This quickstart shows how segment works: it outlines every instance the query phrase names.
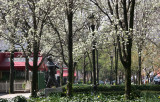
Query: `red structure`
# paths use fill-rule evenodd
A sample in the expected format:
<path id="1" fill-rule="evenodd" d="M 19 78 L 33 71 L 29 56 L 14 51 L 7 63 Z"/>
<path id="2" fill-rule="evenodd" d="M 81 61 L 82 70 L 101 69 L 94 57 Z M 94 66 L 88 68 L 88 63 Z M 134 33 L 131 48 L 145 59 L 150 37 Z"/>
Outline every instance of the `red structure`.
<path id="1" fill-rule="evenodd" d="M 25 58 L 22 52 L 15 52 L 14 55 L 14 62 L 15 74 L 15 78 L 17 79 L 21 79 L 22 81 L 25 77 Z M 7 80 L 9 79 L 10 65 L 10 52 L 0 52 L 0 81 L 3 80 Z M 40 71 L 44 71 L 46 68 L 45 64 L 43 62 L 42 64 L 39 68 Z M 32 67 L 33 65 L 33 56 L 30 56 L 29 61 L 29 63 Z M 38 64 L 41 62 L 42 58 L 42 57 L 40 54 L 38 57 Z M 29 70 L 32 70 L 30 67 Z"/>
<path id="2" fill-rule="evenodd" d="M 25 58 L 22 52 L 15 52 L 14 55 L 14 66 L 15 70 L 25 70 Z M 7 52 L 2 53 L 1 51 L 0 56 L 0 71 L 2 71 L 7 70 L 5 71 L 10 70 L 10 54 L 11 53 Z M 32 67 L 33 65 L 33 59 L 32 55 L 29 59 L 29 63 Z M 43 71 L 46 67 L 44 63 L 40 66 L 39 70 Z M 38 65 L 41 61 L 42 59 L 42 56 L 39 55 L 38 61 Z M 29 68 L 30 70 L 32 69 L 30 68 Z"/>
<path id="3" fill-rule="evenodd" d="M 68 68 L 63 68 L 63 77 L 67 77 L 68 75 Z M 60 76 L 60 70 L 58 68 L 57 72 L 57 76 Z M 76 72 L 74 72 L 74 76 L 76 76 Z"/>
<path id="4" fill-rule="evenodd" d="M 0 52 L 0 80 L 4 78 L 5 77 L 9 77 L 10 65 L 10 52 Z M 25 58 L 22 52 L 15 52 L 14 55 L 14 66 L 16 73 L 16 74 L 18 77 L 22 77 L 23 76 L 24 78 L 25 72 Z M 41 71 L 47 71 L 48 69 L 45 63 L 45 60 L 41 65 L 38 70 Z M 68 68 L 63 68 L 63 77 L 67 77 L 68 75 Z M 33 56 L 30 56 L 29 61 L 29 63 L 32 67 L 33 65 Z M 41 62 L 42 58 L 42 57 L 39 53 L 38 61 L 38 65 Z M 60 76 L 60 71 L 58 68 L 56 76 Z M 76 73 L 74 73 L 74 76 L 76 76 Z M 29 70 L 32 70 L 30 67 Z"/>

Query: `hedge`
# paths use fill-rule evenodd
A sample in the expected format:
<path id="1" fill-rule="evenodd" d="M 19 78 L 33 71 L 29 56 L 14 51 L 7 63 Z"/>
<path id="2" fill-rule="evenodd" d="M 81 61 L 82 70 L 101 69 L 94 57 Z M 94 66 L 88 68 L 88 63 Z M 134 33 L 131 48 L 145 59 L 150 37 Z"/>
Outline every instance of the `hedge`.
<path id="1" fill-rule="evenodd" d="M 125 86 L 123 85 L 110 85 L 112 86 L 106 85 L 99 85 L 97 88 L 97 92 L 124 92 L 125 90 Z M 131 85 L 131 90 L 133 91 L 137 90 L 142 91 L 160 91 L 160 85 Z M 93 85 L 81 84 L 79 85 L 73 85 L 73 92 L 84 93 L 91 93 L 89 92 L 93 91 Z M 65 87 L 64 85 L 63 90 L 66 91 L 66 86 Z"/>

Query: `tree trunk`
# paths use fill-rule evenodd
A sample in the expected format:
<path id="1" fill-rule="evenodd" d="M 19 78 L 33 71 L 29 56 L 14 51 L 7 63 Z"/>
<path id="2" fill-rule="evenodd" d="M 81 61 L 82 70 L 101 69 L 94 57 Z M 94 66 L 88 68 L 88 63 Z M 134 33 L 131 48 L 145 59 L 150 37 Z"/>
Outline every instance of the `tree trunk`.
<path id="1" fill-rule="evenodd" d="M 115 47 L 115 75 L 116 73 L 115 80 L 116 78 L 115 82 L 116 86 L 118 82 L 117 76 L 118 78 L 118 72 L 117 74 L 118 66 L 118 50 L 116 46 Z"/>
<path id="2" fill-rule="evenodd" d="M 135 74 L 133 74 L 132 78 L 133 76 L 133 81 L 135 85 Z"/>
<path id="3" fill-rule="evenodd" d="M 130 73 L 131 69 L 131 54 L 132 42 L 133 32 L 134 18 L 135 2 L 137 0 L 121 0 L 121 2 L 118 1 L 120 0 L 116 0 L 112 1 L 115 5 L 116 6 L 112 8 L 110 1 L 111 0 L 108 0 L 108 3 L 110 14 L 109 14 L 102 9 L 100 5 L 99 7 L 99 2 L 95 2 L 92 0 L 91 0 L 99 9 L 99 10 L 103 12 L 109 20 L 112 25 L 115 25 L 115 28 L 117 32 L 119 28 L 122 29 L 125 35 L 126 36 L 122 36 L 118 34 L 117 33 L 117 38 L 119 53 L 120 59 L 122 63 L 125 68 L 125 69 L 128 73 L 126 73 L 128 77 L 125 79 L 128 79 L 126 83 L 129 85 L 129 86 L 125 86 L 126 88 L 126 99 L 129 99 L 130 95 L 130 85 L 132 83 L 129 84 L 130 75 L 127 74 Z M 114 23 L 117 22 L 117 21 L 111 20 L 111 17 L 114 15 L 116 16 L 116 19 L 118 19 L 118 24 Z M 126 38 L 127 35 L 127 40 L 125 40 Z M 108 16 L 111 14 L 112 16 Z M 112 9 L 115 8 L 115 10 Z M 122 20 L 120 19 L 121 17 L 122 19 Z"/>
<path id="4" fill-rule="evenodd" d="M 135 2 L 135 0 L 132 0 L 130 3 L 130 10 L 129 15 L 128 17 L 127 6 L 127 0 L 123 0 L 123 15 L 124 21 L 123 21 L 125 26 L 124 27 L 122 26 L 123 27 L 125 32 L 126 32 L 127 38 L 127 42 L 122 42 L 124 41 L 124 38 L 121 39 L 122 43 L 120 43 L 120 37 L 118 34 L 117 37 L 119 51 L 120 59 L 125 69 L 125 97 L 126 101 L 128 99 L 130 99 L 131 85 L 131 61 L 132 63 L 131 58 L 132 40 L 133 32 L 134 18 Z M 127 32 L 128 30 L 129 34 Z M 126 43 L 126 45 L 124 44 Z M 126 47 L 126 51 L 125 49 Z M 121 47 L 122 46 L 124 47 Z"/>
<path id="5" fill-rule="evenodd" d="M 91 79 L 91 84 L 93 84 L 93 78 L 92 71 L 90 71 Z"/>
<path id="6" fill-rule="evenodd" d="M 93 66 L 93 77 L 94 85 L 93 88 L 95 93 L 97 88 L 96 83 L 96 68 L 95 55 L 95 41 L 93 41 L 93 45 L 92 54 L 92 58 L 93 62 L 92 60 Z"/>
<path id="7" fill-rule="evenodd" d="M 72 82 L 73 78 L 72 80 L 73 70 L 73 54 L 72 56 L 73 48 L 73 38 L 72 40 L 73 36 L 72 24 L 73 18 L 73 10 L 72 12 L 73 6 L 73 0 L 68 0 L 68 9 L 67 13 L 68 27 L 68 68 L 69 66 L 68 71 L 68 78 L 67 89 L 68 93 L 67 91 L 67 96 L 71 97 L 72 95 Z"/>
<path id="8" fill-rule="evenodd" d="M 121 79 L 122 81 L 121 75 L 121 71 L 119 74 L 119 82 L 117 83 L 121 84 Z"/>
<path id="9" fill-rule="evenodd" d="M 95 51 L 97 51 L 96 55 L 97 53 L 97 83 L 99 86 L 99 70 L 98 57 L 98 49 Z"/>
<path id="10" fill-rule="evenodd" d="M 125 68 L 125 95 L 126 99 L 129 99 L 130 98 L 131 86 L 131 68 L 129 67 L 127 68 Z"/>
<path id="11" fill-rule="evenodd" d="M 86 71 L 86 83 L 88 83 L 89 82 L 88 71 Z"/>
<path id="12" fill-rule="evenodd" d="M 96 80 L 96 63 L 95 59 L 96 61 L 95 56 L 96 47 L 96 43 L 95 39 L 93 39 L 92 46 L 92 57 L 93 71 L 93 78 L 94 84 L 93 89 L 95 94 L 97 89 Z M 94 33 L 95 29 L 95 25 L 93 24 L 91 25 L 92 33 L 93 38 L 95 33 L 95 31 Z M 93 14 L 92 16 L 94 16 Z"/>
<path id="13" fill-rule="evenodd" d="M 27 58 L 29 57 L 25 58 L 25 81 L 27 82 L 29 79 L 29 58 Z"/>
<path id="14" fill-rule="evenodd" d="M 111 64 L 110 77 L 110 84 L 112 85 L 113 84 L 112 79 L 112 75 L 113 63 L 113 56 L 110 57 Z"/>
<path id="15" fill-rule="evenodd" d="M 139 69 L 138 74 L 138 85 L 141 85 L 141 51 L 138 47 L 138 65 Z"/>
<path id="16" fill-rule="evenodd" d="M 34 51 L 33 56 L 33 66 L 32 70 L 33 74 L 32 79 L 32 86 L 31 95 L 32 97 L 36 97 L 37 96 L 38 86 L 38 67 L 37 63 L 38 61 L 38 57 L 39 51 L 37 45 L 38 45 L 36 41 L 34 43 L 34 49 L 33 53 Z"/>
<path id="17" fill-rule="evenodd" d="M 76 76 L 77 83 L 79 80 L 79 74 L 77 69 L 76 71 L 77 75 L 76 73 L 77 78 Z"/>
<path id="18" fill-rule="evenodd" d="M 86 84 L 86 66 L 85 63 L 86 65 L 85 60 L 85 54 L 84 52 L 84 56 L 83 69 L 83 84 Z"/>
<path id="19" fill-rule="evenodd" d="M 74 73 L 76 69 L 77 63 L 78 62 L 74 62 L 73 69 L 73 74 L 72 72 L 73 76 L 72 74 L 73 80 L 72 80 L 74 84 L 75 78 Z"/>
<path id="20" fill-rule="evenodd" d="M 63 86 L 63 62 L 62 64 L 62 68 L 60 70 L 60 86 Z"/>
<path id="21" fill-rule="evenodd" d="M 10 54 L 10 88 L 9 93 L 14 93 L 14 50 L 13 48 Z M 14 45 L 13 44 L 13 46 L 14 46 Z"/>
<path id="22" fill-rule="evenodd" d="M 122 75 L 121 79 L 122 77 L 122 82 L 124 82 L 124 74 L 123 71 L 121 75 Z"/>
<path id="23" fill-rule="evenodd" d="M 90 79 L 92 85 L 93 81 L 93 79 L 92 72 L 92 62 L 90 56 L 88 52 L 86 52 L 89 60 L 90 66 L 90 71 L 91 69 L 90 74 L 91 79 L 90 77 L 91 81 Z"/>

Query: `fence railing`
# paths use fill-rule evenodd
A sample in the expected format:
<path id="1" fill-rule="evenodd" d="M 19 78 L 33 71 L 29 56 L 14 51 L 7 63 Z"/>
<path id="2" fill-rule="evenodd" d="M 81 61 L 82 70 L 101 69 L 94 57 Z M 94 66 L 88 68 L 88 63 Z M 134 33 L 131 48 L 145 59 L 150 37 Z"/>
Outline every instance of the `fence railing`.
<path id="1" fill-rule="evenodd" d="M 0 92 L 4 92 L 8 93 L 9 91 L 9 82 L 7 81 L 5 82 L 0 82 Z M 23 82 L 18 82 L 14 81 L 14 91 L 25 91 L 25 87 L 23 87 L 24 85 L 23 86 L 24 82 L 22 81 Z"/>

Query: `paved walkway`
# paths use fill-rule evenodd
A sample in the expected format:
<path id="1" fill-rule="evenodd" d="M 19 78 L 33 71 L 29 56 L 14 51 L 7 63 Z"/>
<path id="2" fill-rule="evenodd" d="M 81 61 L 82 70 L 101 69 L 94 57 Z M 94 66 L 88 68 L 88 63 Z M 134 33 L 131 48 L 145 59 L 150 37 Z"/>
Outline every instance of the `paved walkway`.
<path id="1" fill-rule="evenodd" d="M 0 98 L 11 98 L 21 95 L 27 98 L 30 98 L 28 97 L 32 94 L 30 93 L 20 93 L 10 94 L 2 93 L 4 94 L 0 93 Z"/>

